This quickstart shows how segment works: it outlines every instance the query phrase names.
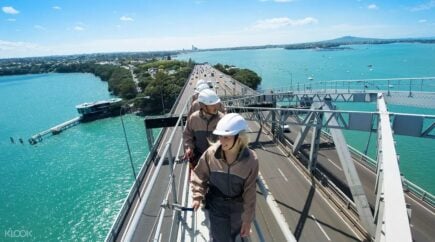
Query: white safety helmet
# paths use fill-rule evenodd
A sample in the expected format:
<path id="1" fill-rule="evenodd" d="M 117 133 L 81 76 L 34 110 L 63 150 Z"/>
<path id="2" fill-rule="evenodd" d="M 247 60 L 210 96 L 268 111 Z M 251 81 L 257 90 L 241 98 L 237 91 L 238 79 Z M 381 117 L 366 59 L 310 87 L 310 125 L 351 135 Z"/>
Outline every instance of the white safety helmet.
<path id="1" fill-rule="evenodd" d="M 196 88 L 200 87 L 199 86 L 199 85 L 208 83 L 204 80 L 203 79 L 199 79 L 196 83 Z"/>
<path id="2" fill-rule="evenodd" d="M 229 113 L 222 117 L 217 124 L 216 128 L 213 132 L 213 134 L 220 136 L 233 136 L 238 134 L 242 131 L 247 130 L 247 123 L 245 119 L 239 114 L 235 113 Z"/>
<path id="3" fill-rule="evenodd" d="M 218 103 L 221 101 L 220 99 L 214 91 L 210 89 L 205 89 L 201 91 L 198 96 L 198 102 L 207 105 L 213 105 Z"/>
<path id="4" fill-rule="evenodd" d="M 195 88 L 195 93 L 199 93 L 203 90 L 208 89 L 210 88 L 208 84 L 207 83 L 203 83 L 201 84 Z"/>

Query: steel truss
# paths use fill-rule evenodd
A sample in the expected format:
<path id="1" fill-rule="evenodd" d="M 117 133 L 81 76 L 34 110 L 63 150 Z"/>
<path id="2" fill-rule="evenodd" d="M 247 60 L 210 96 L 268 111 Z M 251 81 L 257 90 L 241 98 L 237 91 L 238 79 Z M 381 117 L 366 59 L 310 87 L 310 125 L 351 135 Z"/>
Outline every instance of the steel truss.
<path id="1" fill-rule="evenodd" d="M 227 104 L 240 104 L 227 107 L 228 112 L 237 112 L 241 114 L 248 120 L 270 125 L 275 140 L 282 136 L 284 124 L 298 125 L 302 127 L 293 145 L 293 153 L 299 152 L 303 142 L 307 136 L 310 129 L 312 129 L 312 134 L 308 167 L 309 171 L 313 172 L 316 168 L 316 162 L 322 128 L 329 129 L 331 134 L 350 189 L 363 225 L 369 234 L 378 241 L 397 241 L 400 237 L 404 241 L 411 241 L 411 235 L 408 218 L 406 206 L 404 199 L 403 188 L 394 145 L 393 134 L 430 138 L 435 138 L 435 115 L 424 115 L 387 112 L 384 95 L 380 93 L 375 96 L 371 93 L 346 95 L 340 94 L 335 95 L 327 94 L 323 95 L 316 94 L 312 96 L 306 95 L 283 94 L 254 96 L 233 100 Z M 365 131 L 378 133 L 378 160 L 377 179 L 375 191 L 377 197 L 375 214 L 372 214 L 341 129 Z M 355 111 L 341 111 L 335 110 L 331 102 L 334 100 L 353 102 L 370 102 L 377 101 L 378 110 L 373 112 Z M 304 108 L 275 108 L 253 107 L 251 106 L 263 102 L 272 102 L 273 106 L 287 98 L 293 102 L 300 103 L 309 100 L 310 109 Z M 401 222 L 397 222 L 393 210 L 401 214 Z M 402 231 L 403 237 L 393 234 L 398 230 Z M 400 200 L 398 204 L 392 204 L 398 199 Z M 388 166 L 388 176 L 386 172 L 385 166 Z"/>
<path id="2" fill-rule="evenodd" d="M 286 124 L 311 127 L 319 125 L 323 128 L 332 129 L 341 129 L 362 131 L 373 132 L 377 132 L 378 124 L 380 117 L 380 112 L 375 111 L 371 112 L 361 111 L 320 110 L 291 108 L 268 108 L 237 106 L 227 106 L 228 112 L 237 112 L 241 114 L 248 120 L 266 123 L 282 125 Z M 428 138 L 435 138 L 435 115 L 426 115 L 402 113 L 392 113 L 388 112 L 394 134 L 401 135 Z M 311 119 L 314 117 L 317 118 L 328 113 L 328 118 L 324 119 L 321 124 L 313 123 Z M 330 122 L 334 119 L 338 120 L 336 123 Z"/>

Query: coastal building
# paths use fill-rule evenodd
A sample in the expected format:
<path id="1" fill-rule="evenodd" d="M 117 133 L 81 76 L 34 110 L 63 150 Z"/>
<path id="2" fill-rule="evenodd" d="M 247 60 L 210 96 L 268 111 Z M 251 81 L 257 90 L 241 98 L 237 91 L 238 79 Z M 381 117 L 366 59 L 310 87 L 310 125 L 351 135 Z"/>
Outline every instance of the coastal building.
<path id="1" fill-rule="evenodd" d="M 90 103 L 83 103 L 76 106 L 76 108 L 81 117 L 80 121 L 85 122 L 92 121 L 98 119 L 119 115 L 121 110 L 122 98 L 113 98 L 108 100 L 98 101 Z"/>

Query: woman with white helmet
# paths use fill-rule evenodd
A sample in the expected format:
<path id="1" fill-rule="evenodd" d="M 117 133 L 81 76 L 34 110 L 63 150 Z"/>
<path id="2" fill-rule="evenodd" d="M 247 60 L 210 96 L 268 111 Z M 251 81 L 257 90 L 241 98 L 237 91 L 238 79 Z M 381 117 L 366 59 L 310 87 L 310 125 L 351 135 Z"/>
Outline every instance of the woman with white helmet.
<path id="1" fill-rule="evenodd" d="M 256 180 L 259 170 L 259 166 L 257 156 L 255 152 L 248 148 L 248 138 L 246 133 L 247 123 L 241 115 L 234 113 L 230 113 L 225 115 L 218 123 L 212 134 L 219 135 L 219 141 L 211 145 L 201 157 L 192 174 L 193 206 L 195 210 L 199 208 L 202 200 L 205 198 L 206 202 L 206 206 L 209 210 L 210 227 L 211 237 L 212 241 L 235 241 L 237 236 L 245 237 L 249 236 L 251 225 L 255 215 L 256 197 Z"/>
<path id="2" fill-rule="evenodd" d="M 212 133 L 216 126 L 219 120 L 223 117 L 223 113 L 218 111 L 218 104 L 220 103 L 220 99 L 214 91 L 210 89 L 205 89 L 200 92 L 197 100 L 201 106 L 200 110 L 194 112 L 187 118 L 186 127 L 183 132 L 183 136 L 185 151 L 184 158 L 189 160 L 192 168 L 196 166 L 198 159 L 209 146 L 209 142 L 213 142 L 217 140 L 217 136 Z"/>

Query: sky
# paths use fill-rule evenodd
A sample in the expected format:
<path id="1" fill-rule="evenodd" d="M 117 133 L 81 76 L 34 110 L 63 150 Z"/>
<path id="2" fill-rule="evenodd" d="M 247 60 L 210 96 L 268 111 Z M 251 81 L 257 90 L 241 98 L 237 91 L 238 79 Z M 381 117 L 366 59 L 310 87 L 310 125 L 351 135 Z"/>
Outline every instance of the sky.
<path id="1" fill-rule="evenodd" d="M 0 0 L 0 58 L 78 54 L 88 53 L 172 50 L 191 49 L 193 45 L 199 48 L 211 48 L 298 43 L 332 39 L 348 35 L 362 37 L 384 38 L 435 37 L 435 0 L 389 0 L 379 1 L 357 0 L 62 0 Z"/>

